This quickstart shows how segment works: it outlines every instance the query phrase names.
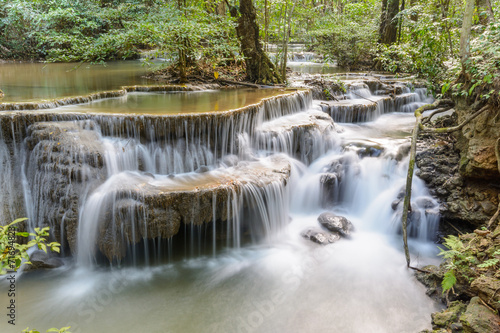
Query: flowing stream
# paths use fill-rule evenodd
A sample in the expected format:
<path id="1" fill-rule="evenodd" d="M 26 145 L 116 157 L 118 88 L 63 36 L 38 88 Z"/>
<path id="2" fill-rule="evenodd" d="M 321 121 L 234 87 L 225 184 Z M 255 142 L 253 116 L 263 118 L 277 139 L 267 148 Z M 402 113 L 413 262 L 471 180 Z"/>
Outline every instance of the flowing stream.
<path id="1" fill-rule="evenodd" d="M 428 100 L 425 90 L 400 81 L 401 91 L 392 99 L 361 81 L 349 85 L 344 99 L 337 102 L 314 101 L 308 91 L 240 90 L 217 92 L 140 93 L 47 111 L 51 118 L 22 131 L 26 139 L 8 146 L 7 130 L 3 128 L 0 153 L 3 194 L 2 220 L 11 219 L 12 207 L 21 195 L 31 226 L 49 224 L 64 242 L 66 266 L 49 271 L 25 274 L 18 281 L 16 328 L 2 326 L 1 332 L 17 332 L 28 326 L 42 331 L 52 327 L 72 326 L 71 332 L 384 332 L 416 332 L 430 327 L 430 313 L 439 309 L 406 267 L 400 234 L 401 192 L 405 184 L 408 159 L 404 152 L 414 120 L 411 111 Z M 412 255 L 419 264 L 436 262 L 435 237 L 439 221 L 437 205 L 422 181 L 415 177 L 412 196 L 414 211 L 409 231 Z M 310 228 L 319 228 L 317 217 L 326 210 L 347 217 L 357 228 L 351 237 L 323 247 L 304 238 L 301 233 Z M 59 181 L 72 180 L 63 186 L 64 194 L 51 189 L 57 173 Z M 61 173 L 60 167 L 68 157 L 79 165 Z M 59 212 L 59 207 L 77 207 L 78 212 Z M 23 164 L 19 171 L 11 167 L 13 161 Z M 66 199 L 54 202 L 47 199 L 55 195 Z M 0 304 L 7 304 L 6 293 L 2 291 Z M 22 182 L 13 183 L 17 171 Z M 241 114 L 226 112 L 237 108 Z M 51 143 L 52 134 L 61 135 Z M 8 149 L 13 149 L 17 157 L 12 157 Z M 163 131 L 170 127 L 175 135 Z M 119 80 L 114 85 L 130 84 Z M 31 97 L 20 91 L 19 96 Z"/>

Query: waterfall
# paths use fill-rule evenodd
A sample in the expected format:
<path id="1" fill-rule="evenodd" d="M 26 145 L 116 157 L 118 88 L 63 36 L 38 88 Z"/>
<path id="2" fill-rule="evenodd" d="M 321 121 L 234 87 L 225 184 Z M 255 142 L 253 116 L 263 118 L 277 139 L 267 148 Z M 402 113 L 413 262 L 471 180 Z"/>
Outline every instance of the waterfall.
<path id="1" fill-rule="evenodd" d="M 374 148 L 343 141 L 342 127 L 334 123 L 368 122 L 392 111 L 408 112 L 428 99 L 425 88 L 416 88 L 413 93 L 407 85 L 400 85 L 397 96 L 389 96 L 379 93 L 385 85 L 364 80 L 349 82 L 347 92 L 339 101 L 313 103 L 310 91 L 298 91 L 264 99 L 259 103 L 229 111 L 171 115 L 84 113 L 85 107 L 75 106 L 65 112 L 53 110 L 7 112 L 0 116 L 2 126 L 0 148 L 1 182 L 3 186 L 2 224 L 24 213 L 30 218 L 30 226 L 51 226 L 52 238 L 61 242 L 66 255 L 74 253 L 79 264 L 89 267 L 98 262 L 148 264 L 177 256 L 195 257 L 207 253 L 215 254 L 224 247 L 238 248 L 248 242 L 272 241 L 287 226 L 291 210 L 315 211 L 326 208 L 352 212 L 361 219 L 364 214 L 380 214 L 389 232 L 399 232 L 396 221 L 400 213 L 400 203 L 386 204 L 397 199 L 402 185 L 405 163 L 396 161 L 388 151 L 395 147 Z M 438 220 L 437 205 L 421 184 L 415 187 L 415 212 L 409 235 L 422 240 L 432 239 Z M 58 101 L 54 106 L 85 102 L 105 95 L 95 95 Z M 128 92 L 148 90 L 142 87 L 124 87 L 121 96 Z M 41 104 L 30 108 L 43 109 L 47 105 Z M 152 91 L 166 89 L 153 86 Z M 15 178 L 23 180 L 20 186 Z"/>

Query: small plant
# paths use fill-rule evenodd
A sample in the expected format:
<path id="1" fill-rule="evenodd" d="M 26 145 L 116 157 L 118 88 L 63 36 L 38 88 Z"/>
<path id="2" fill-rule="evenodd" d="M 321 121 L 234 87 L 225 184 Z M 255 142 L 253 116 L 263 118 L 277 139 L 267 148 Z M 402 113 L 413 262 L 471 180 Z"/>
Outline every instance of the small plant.
<path id="1" fill-rule="evenodd" d="M 475 236 L 468 241 L 467 246 L 459 237 L 453 236 L 447 236 L 443 245 L 448 249 L 442 249 L 439 255 L 447 259 L 446 268 L 447 270 L 444 274 L 442 283 L 443 293 L 447 292 L 452 289 L 459 279 L 465 279 L 469 284 L 478 276 L 498 266 L 500 262 L 500 259 L 495 257 L 500 256 L 500 249 L 491 248 L 486 251 L 479 250 L 475 247 L 479 242 L 480 237 Z"/>
<path id="2" fill-rule="evenodd" d="M 16 271 L 20 267 L 24 259 L 26 264 L 30 264 L 27 250 L 34 246 L 47 253 L 47 248 L 55 252 L 60 252 L 60 244 L 56 242 L 46 243 L 46 237 L 50 234 L 48 233 L 49 227 L 39 228 L 34 228 L 35 233 L 23 232 L 17 232 L 18 224 L 28 219 L 26 218 L 20 218 L 4 226 L 0 226 L 0 257 L 1 261 L 0 268 L 0 275 L 4 275 L 9 271 Z M 26 244 L 19 244 L 17 241 L 17 237 L 32 237 Z"/>
<path id="3" fill-rule="evenodd" d="M 441 249 L 439 255 L 449 260 L 448 264 L 446 266 L 447 270 L 444 275 L 442 283 L 443 292 L 451 290 L 456 283 L 457 279 L 457 274 L 459 273 L 470 280 L 469 276 L 473 274 L 470 266 L 479 262 L 473 254 L 469 246 L 465 246 L 461 240 L 458 237 L 449 235 L 451 236 L 446 237 L 443 244 L 448 250 Z"/>

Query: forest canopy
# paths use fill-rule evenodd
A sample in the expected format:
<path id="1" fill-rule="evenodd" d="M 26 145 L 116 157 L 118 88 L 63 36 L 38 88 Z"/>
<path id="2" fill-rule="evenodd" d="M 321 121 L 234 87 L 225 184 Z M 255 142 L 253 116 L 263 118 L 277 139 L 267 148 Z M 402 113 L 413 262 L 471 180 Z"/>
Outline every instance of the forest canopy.
<path id="1" fill-rule="evenodd" d="M 241 22 L 243 3 L 252 4 L 255 8 L 257 29 L 264 51 L 274 44 L 272 61 L 277 73 L 272 79 L 285 74 L 287 47 L 289 43 L 304 43 L 308 50 L 322 54 L 325 60 L 351 70 L 372 69 L 418 74 L 434 82 L 444 82 L 461 70 L 459 63 L 460 36 L 466 4 L 464 0 L 372 0 L 310 0 L 306 1 L 290 0 L 179 0 L 175 1 L 157 0 L 3 0 L 0 4 L 0 59 L 33 59 L 54 62 L 89 62 L 100 63 L 111 60 L 138 58 L 141 54 L 168 59 L 185 67 L 203 63 L 208 66 L 225 66 L 236 63 L 243 64 L 248 57 L 241 49 L 242 41 L 249 36 L 238 35 L 238 26 Z M 500 0 L 475 0 L 472 22 L 471 65 L 484 77 L 498 69 L 500 27 L 499 22 Z"/>

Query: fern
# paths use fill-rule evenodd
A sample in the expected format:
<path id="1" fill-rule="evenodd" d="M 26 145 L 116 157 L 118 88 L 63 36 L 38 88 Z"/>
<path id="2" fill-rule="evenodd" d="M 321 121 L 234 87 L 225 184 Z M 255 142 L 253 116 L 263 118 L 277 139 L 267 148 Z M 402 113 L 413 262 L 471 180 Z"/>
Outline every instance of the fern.
<path id="1" fill-rule="evenodd" d="M 481 264 L 477 265 L 477 267 L 482 268 L 487 268 L 492 267 L 498 264 L 499 263 L 499 259 L 493 258 L 495 259 L 490 259 L 485 261 Z"/>
<path id="2" fill-rule="evenodd" d="M 454 286 L 456 282 L 456 278 L 453 270 L 448 270 L 444 275 L 444 277 L 441 285 L 443 289 L 443 293 L 449 290 Z"/>

